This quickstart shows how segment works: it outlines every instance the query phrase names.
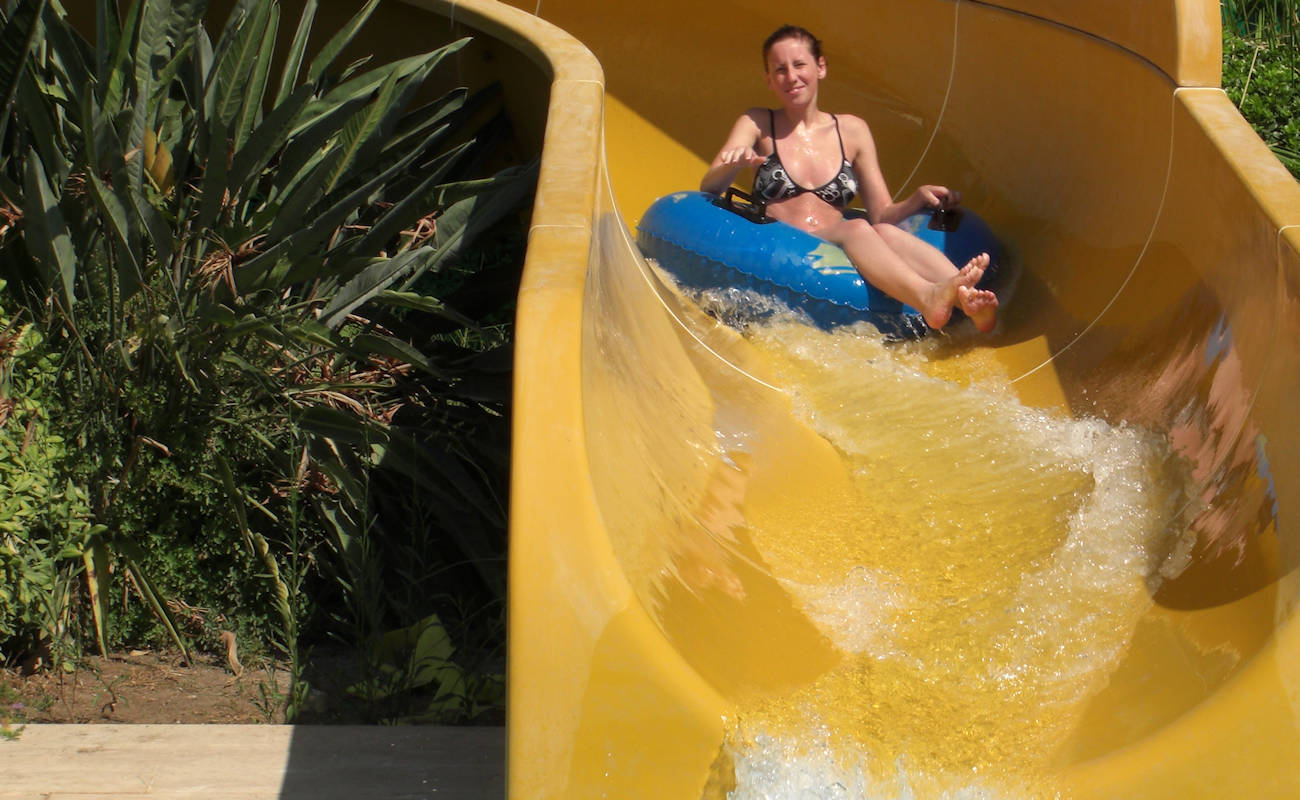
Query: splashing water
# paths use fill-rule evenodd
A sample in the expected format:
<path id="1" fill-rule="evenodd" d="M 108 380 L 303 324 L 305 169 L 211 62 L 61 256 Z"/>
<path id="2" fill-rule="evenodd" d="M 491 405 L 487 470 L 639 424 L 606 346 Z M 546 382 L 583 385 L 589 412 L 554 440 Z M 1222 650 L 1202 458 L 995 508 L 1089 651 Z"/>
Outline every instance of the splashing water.
<path id="1" fill-rule="evenodd" d="M 731 800 L 795 798 L 993 798 L 1050 795 L 1054 757 L 1121 657 L 1183 531 L 1186 471 L 1161 437 L 1132 427 L 1066 418 L 1020 404 L 1004 377 L 979 349 L 956 356 L 940 342 L 888 345 L 866 328 L 829 334 L 799 325 L 773 324 L 750 331 L 804 420 L 841 452 L 853 479 L 843 504 L 811 519 L 767 508 L 748 515 L 755 544 L 771 570 L 808 617 L 844 656 L 837 668 L 789 696 L 753 698 L 731 723 L 726 748 L 736 771 Z"/>

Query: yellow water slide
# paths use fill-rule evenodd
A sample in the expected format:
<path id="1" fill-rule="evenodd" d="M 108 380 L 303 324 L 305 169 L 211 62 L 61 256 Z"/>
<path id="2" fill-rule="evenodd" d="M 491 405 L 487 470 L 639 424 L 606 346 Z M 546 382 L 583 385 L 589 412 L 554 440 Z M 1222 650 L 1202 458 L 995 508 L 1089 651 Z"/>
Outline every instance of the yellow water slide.
<path id="1" fill-rule="evenodd" d="M 1300 190 L 1220 91 L 1220 9 L 1214 0 L 814 0 L 805 3 L 564 0 L 421 2 L 482 38 L 463 66 L 504 80 L 523 135 L 541 146 L 542 167 L 518 308 L 509 619 L 509 783 L 511 798 L 932 797 L 1300 797 L 1300 634 L 1295 617 L 1300 536 Z M 901 195 L 923 182 L 953 185 L 999 235 L 1020 275 L 992 337 L 957 330 L 918 345 L 888 345 L 864 329 L 828 334 L 781 323 L 739 334 L 715 322 L 642 260 L 633 242 L 638 217 L 655 197 L 694 186 L 740 110 L 767 104 L 758 47 L 768 32 L 790 21 L 821 35 L 829 63 L 821 107 L 861 115 L 873 127 L 889 186 Z"/>

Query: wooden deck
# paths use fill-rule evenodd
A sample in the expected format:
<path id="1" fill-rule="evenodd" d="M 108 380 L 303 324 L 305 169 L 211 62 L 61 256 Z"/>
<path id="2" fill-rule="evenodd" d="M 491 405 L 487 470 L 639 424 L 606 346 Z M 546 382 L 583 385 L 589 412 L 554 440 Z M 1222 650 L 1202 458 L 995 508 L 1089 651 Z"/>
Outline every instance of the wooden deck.
<path id="1" fill-rule="evenodd" d="M 126 798 L 230 800 L 256 800 L 456 798 L 501 800 L 505 793 L 505 736 L 503 728 L 226 725 L 28 725 L 16 741 L 0 741 L 0 800 L 122 800 Z"/>

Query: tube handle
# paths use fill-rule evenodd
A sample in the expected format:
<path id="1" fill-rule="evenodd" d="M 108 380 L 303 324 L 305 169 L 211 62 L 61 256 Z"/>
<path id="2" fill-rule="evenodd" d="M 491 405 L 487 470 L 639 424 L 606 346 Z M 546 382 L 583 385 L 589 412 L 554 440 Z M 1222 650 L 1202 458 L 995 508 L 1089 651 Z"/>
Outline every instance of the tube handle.
<path id="1" fill-rule="evenodd" d="M 765 223 L 771 221 L 766 214 L 766 202 L 752 195 L 734 187 L 728 187 L 718 202 L 724 209 L 738 214 L 756 223 Z M 741 205 L 736 202 L 737 196 L 745 202 Z"/>

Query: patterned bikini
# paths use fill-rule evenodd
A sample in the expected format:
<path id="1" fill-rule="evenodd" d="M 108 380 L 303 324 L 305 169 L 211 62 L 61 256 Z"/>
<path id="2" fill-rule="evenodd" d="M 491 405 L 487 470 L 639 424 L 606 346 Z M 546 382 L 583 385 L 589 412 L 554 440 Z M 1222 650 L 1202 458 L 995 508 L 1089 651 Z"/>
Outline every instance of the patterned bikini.
<path id="1" fill-rule="evenodd" d="M 783 166 L 776 148 L 775 123 L 774 110 L 769 110 L 774 151 L 756 171 L 752 193 L 769 203 L 794 197 L 810 191 L 826 202 L 838 208 L 846 208 L 856 194 L 858 186 L 851 164 L 846 156 L 837 118 L 832 114 L 840 147 L 842 162 L 839 172 L 829 181 L 817 188 L 809 188 L 798 185 L 790 177 Z"/>

